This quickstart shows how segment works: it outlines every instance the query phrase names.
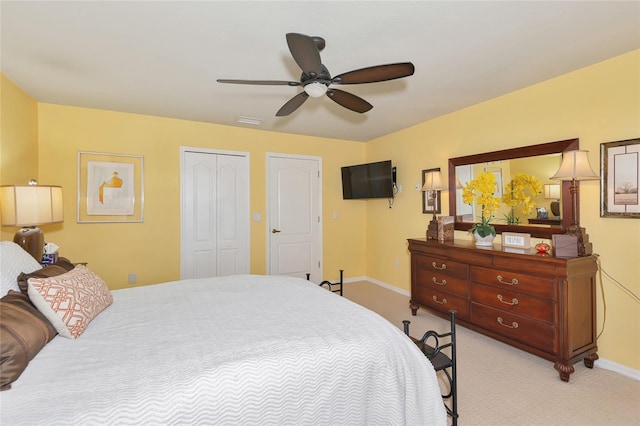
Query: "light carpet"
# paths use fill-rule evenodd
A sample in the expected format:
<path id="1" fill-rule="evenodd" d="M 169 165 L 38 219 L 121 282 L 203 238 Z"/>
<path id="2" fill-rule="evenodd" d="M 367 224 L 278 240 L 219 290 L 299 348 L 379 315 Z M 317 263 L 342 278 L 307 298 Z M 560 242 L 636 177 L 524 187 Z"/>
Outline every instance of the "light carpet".
<path id="1" fill-rule="evenodd" d="M 459 326 L 457 332 L 458 394 L 459 425 L 492 425 L 551 425 L 574 426 L 600 425 L 640 426 L 640 382 L 611 371 L 596 367 L 589 369 L 581 362 L 574 365 L 576 371 L 571 375 L 569 383 L 561 381 L 551 361 L 546 360 Z M 367 282 L 353 282 L 344 285 L 345 297 L 376 312 L 401 329 L 403 319 L 411 320 L 410 331 L 412 336 L 421 337 L 429 328 L 445 333 L 449 328 L 449 322 L 420 309 L 415 317 L 411 315 L 408 297 L 375 284 Z"/>

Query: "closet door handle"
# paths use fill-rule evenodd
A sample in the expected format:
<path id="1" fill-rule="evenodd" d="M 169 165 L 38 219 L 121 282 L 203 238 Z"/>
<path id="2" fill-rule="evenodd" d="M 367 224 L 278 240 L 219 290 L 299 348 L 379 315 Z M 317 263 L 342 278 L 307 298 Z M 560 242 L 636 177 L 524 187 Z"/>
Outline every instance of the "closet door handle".
<path id="1" fill-rule="evenodd" d="M 280 233 L 282 231 L 274 228 L 273 228 L 271 232 L 274 234 L 276 233 Z"/>

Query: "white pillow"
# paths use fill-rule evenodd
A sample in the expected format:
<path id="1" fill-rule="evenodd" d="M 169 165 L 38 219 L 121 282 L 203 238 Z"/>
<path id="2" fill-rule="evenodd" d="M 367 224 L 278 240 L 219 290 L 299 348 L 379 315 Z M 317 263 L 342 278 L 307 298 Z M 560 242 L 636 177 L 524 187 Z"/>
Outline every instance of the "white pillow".
<path id="1" fill-rule="evenodd" d="M 114 301 L 106 283 L 84 265 L 77 265 L 73 270 L 58 276 L 46 278 L 28 278 L 28 295 L 35 307 L 48 319 L 59 334 L 65 337 L 74 339 L 78 337 L 84 332 L 90 321 Z"/>
<path id="2" fill-rule="evenodd" d="M 9 241 L 0 241 L 0 297 L 4 297 L 10 289 L 20 291 L 17 283 L 17 279 L 21 272 L 30 273 L 42 268 L 38 261 L 16 243 Z"/>

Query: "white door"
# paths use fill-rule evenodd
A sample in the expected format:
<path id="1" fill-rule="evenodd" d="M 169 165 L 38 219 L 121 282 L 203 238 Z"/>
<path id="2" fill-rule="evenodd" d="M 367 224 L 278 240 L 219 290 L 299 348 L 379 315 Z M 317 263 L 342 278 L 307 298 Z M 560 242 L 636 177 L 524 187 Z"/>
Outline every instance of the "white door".
<path id="1" fill-rule="evenodd" d="M 249 168 L 248 153 L 225 153 L 195 149 L 182 148 L 181 229 L 181 279 L 208 277 L 244 273 L 249 273 Z"/>
<path id="2" fill-rule="evenodd" d="M 268 200 L 268 254 L 269 274 L 294 276 L 305 278 L 308 272 L 312 281 L 317 282 L 321 281 L 322 247 L 321 201 L 321 179 L 320 175 L 321 161 L 320 157 L 291 156 L 276 154 L 267 154 L 268 164 L 267 170 L 268 178 L 267 196 Z"/>

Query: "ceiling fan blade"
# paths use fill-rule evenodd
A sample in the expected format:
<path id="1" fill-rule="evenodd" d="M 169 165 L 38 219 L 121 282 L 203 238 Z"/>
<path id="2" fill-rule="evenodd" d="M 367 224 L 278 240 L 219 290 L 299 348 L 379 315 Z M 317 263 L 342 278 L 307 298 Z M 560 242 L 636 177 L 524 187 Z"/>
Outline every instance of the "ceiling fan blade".
<path id="1" fill-rule="evenodd" d="M 288 47 L 295 61 L 305 74 L 311 77 L 314 77 L 321 73 L 321 60 L 318 48 L 313 38 L 302 34 L 294 33 L 287 33 L 286 36 Z"/>
<path id="2" fill-rule="evenodd" d="M 359 97 L 350 93 L 337 89 L 329 89 L 327 92 L 327 96 L 335 102 L 344 107 L 353 111 L 361 113 L 367 112 L 373 108 L 371 104 Z"/>
<path id="3" fill-rule="evenodd" d="M 300 107 L 308 98 L 310 96 L 304 91 L 297 95 L 292 98 L 284 104 L 276 114 L 276 116 L 286 116 L 290 114 Z"/>
<path id="4" fill-rule="evenodd" d="M 332 83 L 339 84 L 359 84 L 386 81 L 401 78 L 413 75 L 415 69 L 413 64 L 409 62 L 404 63 L 399 63 L 374 66 L 360 69 L 344 73 L 337 76 L 332 79 Z"/>
<path id="5" fill-rule="evenodd" d="M 220 83 L 244 84 L 253 85 L 281 85 L 294 86 L 298 86 L 301 84 L 298 82 L 290 81 L 268 80 L 247 80 L 225 79 L 217 79 L 216 81 Z"/>

